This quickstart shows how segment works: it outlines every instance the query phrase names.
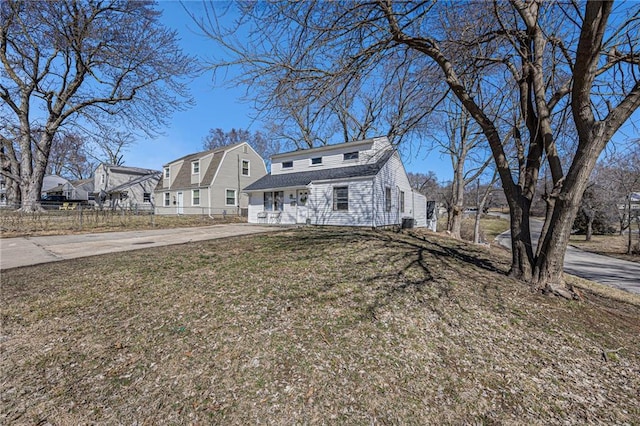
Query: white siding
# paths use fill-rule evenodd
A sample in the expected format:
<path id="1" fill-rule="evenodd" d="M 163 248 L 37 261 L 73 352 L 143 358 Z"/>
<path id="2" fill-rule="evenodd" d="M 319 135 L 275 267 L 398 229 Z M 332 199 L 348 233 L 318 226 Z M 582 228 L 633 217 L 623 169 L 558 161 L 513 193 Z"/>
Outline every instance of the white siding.
<path id="1" fill-rule="evenodd" d="M 372 179 L 365 180 L 355 180 L 316 184 L 311 185 L 308 205 L 309 211 L 309 216 L 312 224 L 317 225 L 358 226 L 372 226 L 373 215 L 372 202 Z M 348 186 L 348 211 L 333 211 L 333 187 Z"/>
<path id="2" fill-rule="evenodd" d="M 425 196 L 413 190 L 411 194 L 413 209 L 413 217 L 415 220 L 415 227 L 427 227 L 426 197 Z"/>
<path id="3" fill-rule="evenodd" d="M 332 145 L 311 150 L 304 150 L 276 156 L 272 162 L 271 173 L 275 175 L 277 174 L 290 173 L 313 170 L 334 168 L 359 165 L 375 162 L 383 152 L 391 147 L 386 138 L 377 138 L 355 143 Z M 356 160 L 344 160 L 344 153 L 359 152 L 359 158 Z M 311 158 L 322 157 L 322 164 L 311 165 Z M 293 161 L 293 167 L 289 168 L 282 168 L 282 162 Z"/>
<path id="4" fill-rule="evenodd" d="M 426 226 L 426 197 L 413 192 L 399 154 L 395 152 L 375 177 L 355 178 L 344 180 L 313 182 L 308 186 L 309 193 L 307 217 L 312 225 L 359 226 L 379 227 L 402 224 L 402 218 L 414 218 L 414 226 Z M 344 144 L 276 156 L 272 164 L 272 174 L 276 174 L 342 167 L 349 165 L 369 164 L 378 160 L 391 146 L 386 138 L 376 138 L 360 143 Z M 295 224 L 297 219 L 297 208 L 294 202 L 296 195 L 295 189 L 284 189 L 284 204 L 280 224 Z M 250 193 L 249 208 L 249 223 L 266 222 L 258 216 L 263 210 L 263 192 Z M 337 211 L 333 209 L 333 199 L 334 187 L 348 187 L 348 211 Z M 359 158 L 355 160 L 344 160 L 344 153 L 359 151 Z M 385 193 L 387 187 L 391 190 L 390 209 L 386 209 Z M 310 158 L 323 157 L 322 165 L 311 165 Z M 293 168 L 282 170 L 282 162 L 293 161 Z M 404 192 L 404 210 L 400 206 L 401 196 Z"/>
<path id="5" fill-rule="evenodd" d="M 375 226 L 401 225 L 403 217 L 414 217 L 414 212 L 411 197 L 412 190 L 400 158 L 396 152 L 389 160 L 381 170 L 376 177 L 374 185 L 374 198 Z M 391 208 L 387 212 L 385 198 L 385 190 L 388 186 L 391 190 Z M 401 190 L 405 193 L 405 204 L 404 213 L 400 212 L 400 207 L 399 203 Z"/>

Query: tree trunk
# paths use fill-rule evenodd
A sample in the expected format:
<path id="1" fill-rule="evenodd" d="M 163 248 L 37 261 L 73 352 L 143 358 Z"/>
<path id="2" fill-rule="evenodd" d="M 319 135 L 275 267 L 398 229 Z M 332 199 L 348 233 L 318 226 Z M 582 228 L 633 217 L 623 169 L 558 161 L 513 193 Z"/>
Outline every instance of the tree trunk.
<path id="1" fill-rule="evenodd" d="M 47 131 L 43 132 L 41 137 L 37 144 L 38 148 L 34 156 L 26 156 L 22 158 L 21 169 L 23 173 L 21 183 L 21 193 L 22 205 L 19 210 L 23 212 L 29 212 L 44 211 L 40 203 L 42 186 L 44 177 L 46 170 L 53 137 L 55 131 L 47 127 Z M 23 171 L 28 169 L 29 173 Z"/>
<path id="2" fill-rule="evenodd" d="M 461 233 L 462 211 L 462 206 L 455 204 L 452 209 L 451 215 L 450 230 L 451 236 L 457 239 L 461 239 Z"/>
<path id="3" fill-rule="evenodd" d="M 451 226 L 449 230 L 454 238 L 461 239 L 461 227 L 464 205 L 464 165 L 459 158 L 454 171 L 454 177 L 452 187 L 452 192 L 453 198 L 452 203 L 453 205 L 451 219 Z"/>
<path id="4" fill-rule="evenodd" d="M 512 202 L 510 205 L 510 222 L 512 262 L 509 275 L 521 280 L 528 281 L 532 278 L 534 261 L 531 238 L 529 218 L 530 210 L 530 201 L 520 196 L 520 202 Z"/>
<path id="5" fill-rule="evenodd" d="M 574 220 L 579 210 L 582 197 L 588 183 L 588 179 L 604 146 L 604 141 L 597 138 L 598 130 L 589 135 L 589 139 L 580 141 L 572 166 L 569 170 L 558 194 L 549 225 L 549 229 L 543 241 L 540 250 L 541 255 L 537 257 L 533 276 L 531 280 L 531 290 L 546 293 L 552 293 L 568 298 L 573 298 L 575 294 L 570 286 L 566 284 L 562 278 L 564 258 L 573 226 Z"/>
<path id="6" fill-rule="evenodd" d="M 627 226 L 628 234 L 627 255 L 631 255 L 632 253 L 632 232 L 631 219 L 632 221 L 631 214 L 631 197 L 630 193 L 627 197 L 628 203 L 627 202 L 628 218 L 628 222 Z"/>
<path id="7" fill-rule="evenodd" d="M 592 214 L 588 214 L 587 217 L 587 222 L 586 235 L 585 240 L 587 241 L 591 241 L 592 237 L 592 231 L 594 219 L 594 215 Z"/>
<path id="8" fill-rule="evenodd" d="M 541 253 L 544 253 L 537 258 L 533 276 L 531 280 L 531 287 L 532 291 L 541 292 L 546 294 L 553 293 L 568 298 L 573 298 L 573 293 L 571 288 L 567 287 L 562 277 L 565 252 L 568 244 L 573 222 L 579 208 L 579 203 L 580 197 L 576 197 L 574 193 L 572 199 L 558 199 L 552 217 L 548 233 L 542 243 Z"/>

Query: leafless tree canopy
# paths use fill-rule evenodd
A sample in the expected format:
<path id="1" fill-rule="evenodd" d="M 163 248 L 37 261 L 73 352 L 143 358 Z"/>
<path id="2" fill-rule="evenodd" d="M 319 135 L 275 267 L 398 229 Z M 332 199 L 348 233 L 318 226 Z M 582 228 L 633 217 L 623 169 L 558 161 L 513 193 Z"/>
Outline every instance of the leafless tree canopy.
<path id="1" fill-rule="evenodd" d="M 189 99 L 184 77 L 193 71 L 192 61 L 178 49 L 176 34 L 162 26 L 152 2 L 106 1 L 69 1 L 40 2 L 7 0 L 0 3 L 0 60 L 2 67 L 0 94 L 2 114 L 5 118 L 0 136 L 7 156 L 19 166 L 6 177 L 17 184 L 24 210 L 37 208 L 42 180 L 49 158 L 53 138 L 58 130 L 65 127 L 79 133 L 98 127 L 107 128 L 123 125 L 141 131 L 153 133 L 164 125 L 172 112 L 179 108 Z M 38 140 L 31 141 L 33 128 L 43 129 Z"/>
<path id="2" fill-rule="evenodd" d="M 572 297 L 562 280 L 562 266 L 569 234 L 590 174 L 602 150 L 640 104 L 640 3 L 604 1 L 540 1 L 503 0 L 470 2 L 377 0 L 370 2 L 336 2 L 314 1 L 241 4 L 236 12 L 237 24 L 227 29 L 220 25 L 218 10 L 212 5 L 206 18 L 199 21 L 212 38 L 227 49 L 227 56 L 216 63 L 215 68 L 238 65 L 262 113 L 289 117 L 301 132 L 294 135 L 299 144 L 313 145 L 325 134 L 332 134 L 339 129 L 368 129 L 371 122 L 400 136 L 420 129 L 433 106 L 450 91 L 479 126 L 493 157 L 510 210 L 512 234 L 512 275 L 528 281 L 534 290 Z M 547 198 L 547 217 L 538 246 L 534 250 L 529 229 L 529 211 L 543 164 L 549 171 L 554 186 Z M 377 102 L 392 115 L 366 113 Z M 353 137 L 363 134 L 351 131 Z"/>
<path id="3" fill-rule="evenodd" d="M 203 149 L 210 150 L 243 142 L 247 142 L 259 154 L 266 160 L 279 151 L 279 145 L 267 135 L 260 131 L 251 132 L 245 129 L 237 129 L 233 128 L 225 132 L 223 129 L 218 128 L 211 129 L 207 135 L 203 140 Z"/>

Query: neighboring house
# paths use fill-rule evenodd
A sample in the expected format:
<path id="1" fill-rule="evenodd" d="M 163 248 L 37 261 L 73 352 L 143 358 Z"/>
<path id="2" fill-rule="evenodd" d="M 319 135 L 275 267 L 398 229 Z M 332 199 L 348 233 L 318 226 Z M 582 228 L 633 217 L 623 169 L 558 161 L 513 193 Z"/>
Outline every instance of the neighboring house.
<path id="1" fill-rule="evenodd" d="M 166 164 L 164 168 L 162 178 L 155 189 L 156 205 L 156 214 L 246 215 L 249 198 L 241 193 L 241 189 L 266 175 L 267 171 L 264 160 L 248 143 L 246 142 L 188 155 Z"/>
<path id="2" fill-rule="evenodd" d="M 115 165 L 102 163 L 95 169 L 93 181 L 93 192 L 90 196 L 94 197 L 95 203 L 101 208 L 141 210 L 153 210 L 153 191 L 161 177 L 161 172 L 156 170 Z"/>
<path id="3" fill-rule="evenodd" d="M 361 226 L 378 227 L 393 225 L 410 226 L 427 226 L 427 203 L 425 197 L 412 189 L 399 155 L 384 136 L 383 137 L 273 155 L 270 174 L 243 189 L 249 194 L 249 214 L 248 219 L 250 223 L 270 223 Z"/>
<path id="4" fill-rule="evenodd" d="M 6 180 L 4 176 L 0 174 L 0 207 L 7 207 L 8 205 L 8 200 L 6 192 L 7 192 L 7 184 Z"/>
<path id="5" fill-rule="evenodd" d="M 89 195 L 93 190 L 93 179 L 89 179 L 70 181 L 62 177 L 55 175 L 46 175 L 43 181 L 42 197 L 44 201 L 50 199 L 76 201 L 89 201 Z"/>

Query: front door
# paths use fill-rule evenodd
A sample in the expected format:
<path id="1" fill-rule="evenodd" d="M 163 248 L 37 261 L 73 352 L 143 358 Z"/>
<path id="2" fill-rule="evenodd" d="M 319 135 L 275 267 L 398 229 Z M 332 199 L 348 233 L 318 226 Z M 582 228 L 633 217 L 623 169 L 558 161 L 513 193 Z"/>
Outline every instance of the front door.
<path id="1" fill-rule="evenodd" d="M 300 224 L 306 223 L 308 216 L 308 209 L 307 205 L 308 201 L 308 189 L 302 190 L 297 190 L 297 201 L 296 205 L 297 207 L 296 222 Z"/>
<path id="2" fill-rule="evenodd" d="M 183 214 L 183 194 L 182 192 L 178 192 L 177 195 L 177 214 Z"/>

